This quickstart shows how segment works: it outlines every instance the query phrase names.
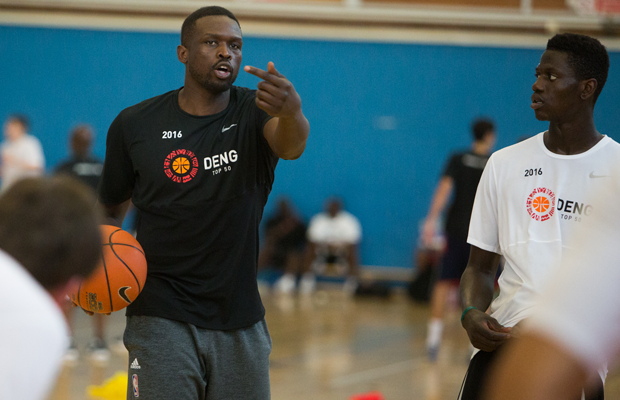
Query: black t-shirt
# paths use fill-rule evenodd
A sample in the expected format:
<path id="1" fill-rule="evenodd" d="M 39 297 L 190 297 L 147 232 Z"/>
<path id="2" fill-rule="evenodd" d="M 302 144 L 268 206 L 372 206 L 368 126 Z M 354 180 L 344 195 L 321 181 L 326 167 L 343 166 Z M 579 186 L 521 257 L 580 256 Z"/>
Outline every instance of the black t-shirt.
<path id="1" fill-rule="evenodd" d="M 271 117 L 255 105 L 255 91 L 233 86 L 228 107 L 220 113 L 202 117 L 191 115 L 181 110 L 178 104 L 179 89 L 145 101 L 123 110 L 112 123 L 108 133 L 106 157 L 99 192 L 100 201 L 104 204 L 119 204 L 130 198 L 140 211 L 137 238 L 145 252 L 148 264 L 148 274 L 144 290 L 127 309 L 127 315 L 147 315 L 187 322 L 202 328 L 221 330 L 237 329 L 253 325 L 265 316 L 257 287 L 256 274 L 260 219 L 274 180 L 274 172 L 278 159 L 271 150 L 262 133 L 264 125 Z"/>
<path id="2" fill-rule="evenodd" d="M 98 159 L 91 156 L 82 158 L 80 157 L 74 157 L 64 162 L 55 168 L 55 174 L 65 174 L 77 178 L 94 190 L 97 190 L 98 185 L 104 164 Z"/>
<path id="3" fill-rule="evenodd" d="M 454 183 L 453 198 L 452 202 L 448 211 L 445 230 L 447 235 L 456 239 L 466 241 L 468 234 L 469 224 L 477 188 L 479 182 L 486 163 L 489 159 L 489 155 L 479 155 L 469 151 L 453 154 L 450 158 L 447 166 L 443 175 L 451 177 Z"/>

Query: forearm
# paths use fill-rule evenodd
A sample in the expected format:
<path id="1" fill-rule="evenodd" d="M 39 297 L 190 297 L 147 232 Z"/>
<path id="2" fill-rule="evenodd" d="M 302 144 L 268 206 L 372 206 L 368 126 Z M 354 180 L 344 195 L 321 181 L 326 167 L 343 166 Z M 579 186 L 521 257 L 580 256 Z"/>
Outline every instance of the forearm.
<path id="1" fill-rule="evenodd" d="M 309 133 L 309 123 L 301 109 L 292 117 L 280 117 L 274 134 L 273 147 L 273 152 L 281 158 L 291 160 L 299 158 L 305 149 L 307 140 Z"/>
<path id="2" fill-rule="evenodd" d="M 132 200 L 128 200 L 123 203 L 115 205 L 104 205 L 98 202 L 99 205 L 101 206 L 104 213 L 104 224 L 109 225 L 115 226 L 121 228 L 127 211 Z"/>
<path id="3" fill-rule="evenodd" d="M 474 267 L 468 266 L 465 270 L 461 278 L 460 287 L 461 305 L 463 309 L 472 306 L 481 311 L 485 312 L 493 300 L 495 285 L 495 272 L 489 271 L 483 271 Z"/>
<path id="4" fill-rule="evenodd" d="M 432 199 L 430 208 L 426 219 L 432 220 L 436 220 L 438 218 L 445 208 L 451 193 L 453 184 L 452 178 L 444 176 L 440 181 L 434 194 Z"/>

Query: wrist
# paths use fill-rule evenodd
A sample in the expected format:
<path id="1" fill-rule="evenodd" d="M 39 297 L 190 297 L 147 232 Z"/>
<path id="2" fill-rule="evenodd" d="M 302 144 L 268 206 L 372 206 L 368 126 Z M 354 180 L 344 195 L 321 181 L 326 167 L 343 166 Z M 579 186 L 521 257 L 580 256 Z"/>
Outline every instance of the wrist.
<path id="1" fill-rule="evenodd" d="M 461 318 L 461 323 L 463 323 L 463 321 L 467 313 L 472 310 L 478 310 L 477 307 L 473 306 L 467 306 L 462 313 Z"/>

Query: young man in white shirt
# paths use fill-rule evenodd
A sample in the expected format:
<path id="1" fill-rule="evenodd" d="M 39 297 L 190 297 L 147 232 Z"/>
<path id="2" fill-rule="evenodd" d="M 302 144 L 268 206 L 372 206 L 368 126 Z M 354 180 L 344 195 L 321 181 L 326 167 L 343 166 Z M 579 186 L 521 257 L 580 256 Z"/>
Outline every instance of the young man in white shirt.
<path id="1" fill-rule="evenodd" d="M 562 274 L 561 261 L 567 241 L 590 217 L 597 204 L 588 194 L 604 184 L 610 167 L 620 159 L 620 145 L 596 130 L 593 119 L 593 108 L 607 78 L 609 59 L 606 49 L 596 39 L 574 34 L 559 34 L 550 39 L 536 69 L 531 106 L 538 120 L 549 121 L 549 129 L 532 138 L 501 150 L 491 156 L 480 181 L 472 214 L 468 242 L 472 245 L 468 265 L 461 280 L 462 323 L 474 347 L 480 350 L 472 359 L 460 395 L 461 399 L 478 399 L 483 385 L 497 355 L 506 341 L 519 336 L 520 322 L 530 316 L 537 302 L 537 297 L 547 282 L 555 276 Z M 494 279 L 501 255 L 505 257 L 505 266 L 499 280 L 500 296 L 493 301 Z M 603 399 L 602 378 L 587 395 L 586 399 Z"/>
<path id="2" fill-rule="evenodd" d="M 541 297 L 539 306 L 528 320 L 523 336 L 506 350 L 505 355 L 500 358 L 491 378 L 487 400 L 560 400 L 568 398 L 577 399 L 581 390 L 602 365 L 616 361 L 620 353 L 620 291 L 617 286 L 620 281 L 620 229 L 620 205 L 617 200 L 620 189 L 620 161 L 606 173 L 605 186 L 590 195 L 599 204 L 591 221 L 568 242 L 569 249 L 563 258 L 562 272 L 551 283 Z"/>

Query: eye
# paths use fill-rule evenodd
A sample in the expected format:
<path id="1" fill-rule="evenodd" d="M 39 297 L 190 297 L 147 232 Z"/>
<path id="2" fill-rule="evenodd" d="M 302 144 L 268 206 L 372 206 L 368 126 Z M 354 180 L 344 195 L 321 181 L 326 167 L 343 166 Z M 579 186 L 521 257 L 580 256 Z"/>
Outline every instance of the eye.
<path id="1" fill-rule="evenodd" d="M 233 43 L 232 45 L 231 43 L 231 47 L 236 50 L 240 50 L 241 48 L 242 47 L 238 44 L 237 43 Z"/>
<path id="2" fill-rule="evenodd" d="M 541 75 L 540 74 L 536 72 L 534 75 L 536 79 L 537 78 Z"/>
<path id="3" fill-rule="evenodd" d="M 558 77 L 552 74 L 549 74 L 548 77 L 550 81 L 555 81 Z"/>
<path id="4" fill-rule="evenodd" d="M 217 45 L 217 42 L 213 40 L 207 40 L 205 43 L 209 45 L 213 46 Z"/>

